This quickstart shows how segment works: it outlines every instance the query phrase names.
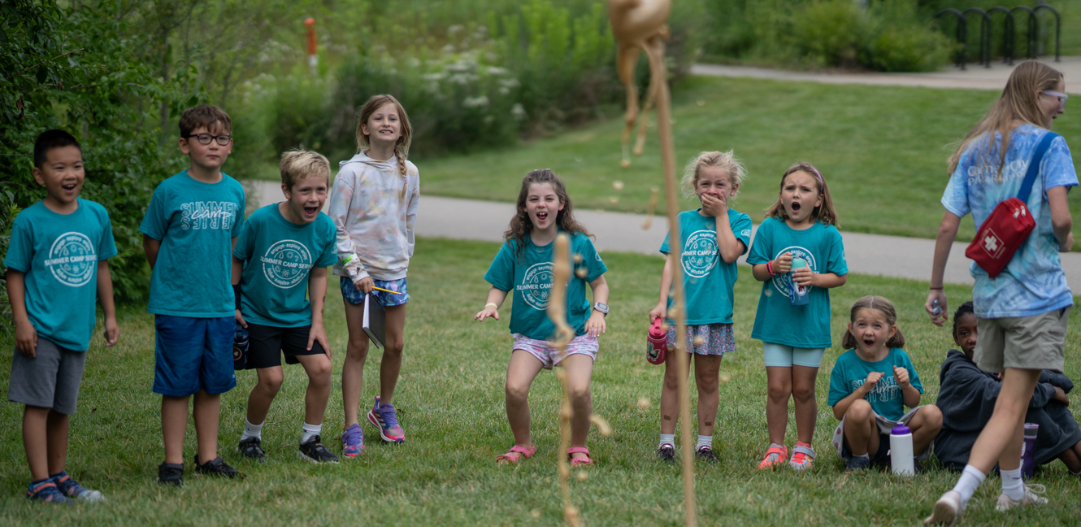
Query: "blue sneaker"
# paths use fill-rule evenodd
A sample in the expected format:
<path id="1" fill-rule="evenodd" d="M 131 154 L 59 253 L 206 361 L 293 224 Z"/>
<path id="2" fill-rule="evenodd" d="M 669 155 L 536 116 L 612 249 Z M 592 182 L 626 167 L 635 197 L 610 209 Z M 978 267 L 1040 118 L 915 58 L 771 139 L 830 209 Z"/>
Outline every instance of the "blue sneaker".
<path id="1" fill-rule="evenodd" d="M 63 495 L 57 487 L 57 486 L 51 478 L 43 481 L 37 484 L 31 483 L 28 488 L 27 495 L 28 499 L 45 503 L 60 504 L 70 505 L 74 503 L 71 499 Z"/>
<path id="2" fill-rule="evenodd" d="M 363 453 L 365 448 L 363 442 L 363 433 L 359 424 L 353 424 L 346 429 L 342 434 L 341 438 L 343 445 L 343 455 L 349 458 L 353 458 Z"/>
<path id="3" fill-rule="evenodd" d="M 89 502 L 99 502 L 104 501 L 104 497 L 100 491 L 86 489 L 77 482 L 71 478 L 66 470 L 51 478 L 56 485 L 57 489 L 65 496 L 72 499 L 76 499 Z"/>
<path id="4" fill-rule="evenodd" d="M 370 422 L 378 427 L 380 431 L 380 435 L 383 441 L 393 443 L 399 443 L 405 441 L 404 432 L 397 421 L 395 409 L 392 404 L 380 404 L 380 397 L 375 397 L 375 404 L 372 410 L 368 414 L 368 418 Z"/>

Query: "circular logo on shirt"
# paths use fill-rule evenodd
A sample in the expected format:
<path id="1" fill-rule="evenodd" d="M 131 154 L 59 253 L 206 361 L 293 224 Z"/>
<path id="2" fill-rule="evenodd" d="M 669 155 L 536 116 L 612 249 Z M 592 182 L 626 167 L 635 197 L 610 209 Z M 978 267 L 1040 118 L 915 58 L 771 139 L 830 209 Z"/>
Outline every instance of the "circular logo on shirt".
<path id="1" fill-rule="evenodd" d="M 48 258 L 44 261 L 45 266 L 60 283 L 73 287 L 78 287 L 87 284 L 94 276 L 97 263 L 97 257 L 95 249 L 88 236 L 77 232 L 70 232 L 58 236 L 50 248 Z"/>
<path id="2" fill-rule="evenodd" d="M 272 245 L 261 259 L 264 275 L 271 284 L 279 288 L 286 289 L 294 287 L 303 281 L 313 265 L 313 260 L 309 251 L 305 245 L 293 240 L 282 240 Z"/>
<path id="3" fill-rule="evenodd" d="M 527 304 L 537 310 L 545 310 L 548 303 L 550 289 L 554 280 L 553 271 L 553 265 L 550 261 L 531 265 L 525 272 L 521 284 L 516 287 Z"/>
<path id="4" fill-rule="evenodd" d="M 718 257 L 718 249 L 716 241 L 716 232 L 709 230 L 699 230 L 689 235 L 685 244 L 681 257 L 684 271 L 690 278 L 704 278 L 717 263 Z"/>
<path id="5" fill-rule="evenodd" d="M 791 253 L 793 258 L 801 258 L 807 262 L 807 265 L 812 271 L 817 272 L 817 266 L 814 257 L 809 250 L 798 246 L 790 246 L 777 252 L 773 259 L 779 258 L 782 254 Z M 790 297 L 791 287 L 791 281 L 789 275 L 777 275 L 773 277 L 771 281 L 774 288 L 782 295 L 786 297 Z M 808 285 L 808 294 L 813 287 Z"/>

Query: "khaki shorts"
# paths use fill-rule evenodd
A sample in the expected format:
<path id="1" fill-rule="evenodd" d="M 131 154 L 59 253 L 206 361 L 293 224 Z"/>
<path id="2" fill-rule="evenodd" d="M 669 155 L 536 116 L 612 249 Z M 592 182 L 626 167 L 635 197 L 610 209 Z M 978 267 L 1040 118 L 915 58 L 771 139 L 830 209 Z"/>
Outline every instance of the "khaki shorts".
<path id="1" fill-rule="evenodd" d="M 978 336 L 973 359 L 980 369 L 989 372 L 1002 372 L 1007 368 L 1063 371 L 1065 340 L 1070 307 L 1066 307 L 1041 314 L 1027 317 L 1016 317 L 989 319 L 978 318 Z"/>

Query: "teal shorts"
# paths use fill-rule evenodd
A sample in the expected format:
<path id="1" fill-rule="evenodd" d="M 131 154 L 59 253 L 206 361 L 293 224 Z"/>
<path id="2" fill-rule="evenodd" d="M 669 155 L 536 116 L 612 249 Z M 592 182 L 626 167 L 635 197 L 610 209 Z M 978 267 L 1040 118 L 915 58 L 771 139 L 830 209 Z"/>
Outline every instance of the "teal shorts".
<path id="1" fill-rule="evenodd" d="M 824 352 L 824 348 L 800 348 L 778 344 L 763 342 L 763 351 L 765 366 L 770 367 L 791 367 L 795 365 L 806 367 L 816 368 L 820 367 Z"/>

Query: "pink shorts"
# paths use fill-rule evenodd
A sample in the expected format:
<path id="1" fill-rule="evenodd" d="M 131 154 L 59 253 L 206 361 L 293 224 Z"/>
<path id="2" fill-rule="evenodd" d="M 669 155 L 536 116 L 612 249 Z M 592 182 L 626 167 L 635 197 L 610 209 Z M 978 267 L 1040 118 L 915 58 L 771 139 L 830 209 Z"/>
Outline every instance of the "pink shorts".
<path id="1" fill-rule="evenodd" d="M 565 353 L 560 356 L 557 350 L 549 341 L 533 339 L 520 334 L 513 334 L 514 341 L 512 350 L 524 350 L 540 361 L 545 369 L 551 369 L 565 357 L 576 354 L 586 355 L 595 361 L 599 346 L 597 339 L 587 334 L 576 336 L 567 346 Z"/>

